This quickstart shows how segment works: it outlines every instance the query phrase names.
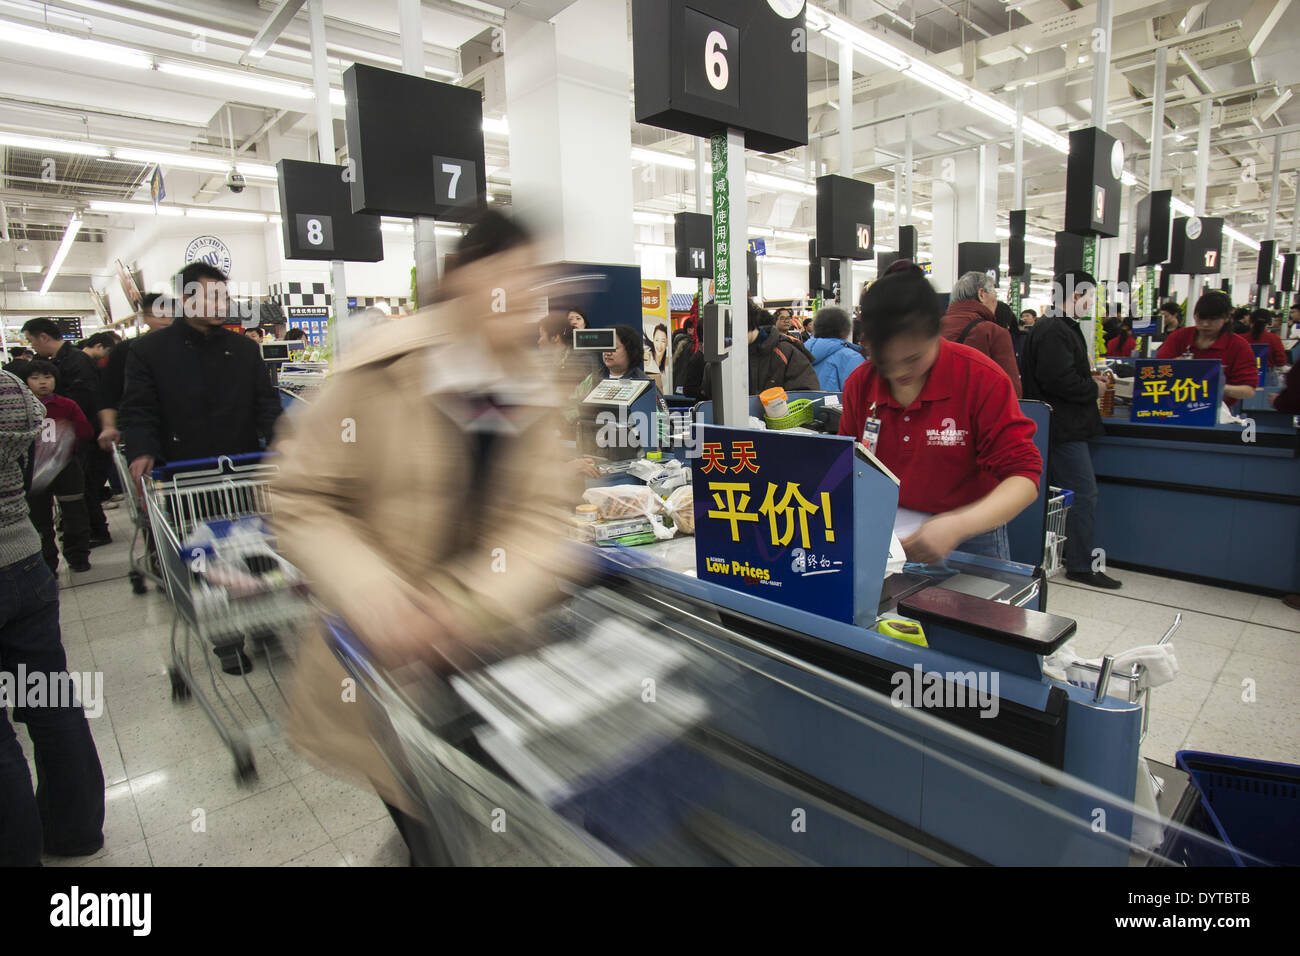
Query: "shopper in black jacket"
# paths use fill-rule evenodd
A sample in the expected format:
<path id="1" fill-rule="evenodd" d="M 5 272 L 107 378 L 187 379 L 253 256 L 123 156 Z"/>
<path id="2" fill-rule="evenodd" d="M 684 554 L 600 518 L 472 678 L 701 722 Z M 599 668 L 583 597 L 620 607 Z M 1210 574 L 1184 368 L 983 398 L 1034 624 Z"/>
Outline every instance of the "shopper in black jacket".
<path id="1" fill-rule="evenodd" d="M 48 318 L 35 318 L 26 322 L 21 328 L 37 356 L 52 361 L 58 371 L 56 393 L 72 400 L 80 407 L 88 422 L 94 427 L 98 421 L 99 371 L 93 359 L 71 342 L 64 340 L 57 322 Z M 96 547 L 109 543 L 111 539 L 99 494 L 86 493 L 85 498 L 90 530 L 90 547 Z M 103 484 L 104 472 L 90 457 L 98 449 L 92 446 L 78 448 L 77 457 L 85 479 Z"/>
<path id="2" fill-rule="evenodd" d="M 192 263 L 178 274 L 177 316 L 171 325 L 139 338 L 131 347 L 125 370 L 125 387 L 118 418 L 132 475 L 137 480 L 159 462 L 191 460 L 259 451 L 270 438 L 281 407 L 255 342 L 221 327 L 226 318 L 226 276 L 205 263 Z"/>
<path id="3" fill-rule="evenodd" d="M 100 447 L 105 451 L 110 451 L 112 447 L 121 437 L 117 417 L 125 390 L 127 361 L 135 340 L 129 338 L 121 340 L 110 352 L 107 364 L 101 373 L 100 408 L 99 412 L 101 429 L 98 439 Z M 168 298 L 158 293 L 146 293 L 143 297 L 139 313 L 149 332 L 169 326 L 172 321 L 171 304 Z"/>
<path id="4" fill-rule="evenodd" d="M 1103 563 L 1094 562 L 1094 520 L 1098 493 L 1088 442 L 1104 433 L 1097 402 L 1104 383 L 1091 372 L 1093 364 L 1078 319 L 1092 314 L 1095 279 L 1082 271 L 1062 274 L 1054 280 L 1054 313 L 1042 316 L 1031 328 L 1024 348 L 1022 376 L 1025 399 L 1038 399 L 1051 405 L 1052 411 L 1048 474 L 1051 485 L 1074 491 L 1074 503 L 1067 514 L 1065 553 L 1067 578 L 1098 587 L 1118 590 L 1122 584 L 1104 573 Z"/>

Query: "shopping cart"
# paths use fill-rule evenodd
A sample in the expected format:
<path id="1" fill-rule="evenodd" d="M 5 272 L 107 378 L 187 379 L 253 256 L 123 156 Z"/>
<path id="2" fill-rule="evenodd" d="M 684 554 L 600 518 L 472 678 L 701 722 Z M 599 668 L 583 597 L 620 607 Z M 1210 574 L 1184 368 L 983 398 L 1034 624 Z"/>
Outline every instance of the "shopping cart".
<path id="1" fill-rule="evenodd" d="M 1049 577 L 1058 575 L 1065 568 L 1064 553 L 1066 519 L 1068 511 L 1073 502 L 1073 491 L 1050 487 L 1046 516 L 1046 532 L 1043 565 L 1045 575 Z"/>
<path id="2" fill-rule="evenodd" d="M 113 462 L 124 491 L 123 495 L 133 528 L 130 550 L 130 570 L 127 574 L 135 594 L 145 594 L 148 589 L 147 582 L 152 582 L 161 589 L 164 584 L 154 545 L 150 526 L 139 484 L 132 478 L 122 446 L 114 444 L 111 453 Z M 137 547 L 142 547 L 143 552 L 137 555 Z"/>
<path id="3" fill-rule="evenodd" d="M 264 520 L 270 513 L 269 483 L 278 469 L 261 454 L 174 463 L 155 470 L 152 479 L 144 481 L 144 500 L 166 589 L 174 609 L 169 670 L 173 700 L 182 701 L 195 696 L 235 758 L 237 776 L 244 781 L 256 775 L 249 739 L 275 729 L 276 721 L 249 681 L 241 653 L 246 640 L 262 655 L 275 692 L 284 699 L 274 665 L 287 643 L 283 641 L 311 611 L 301 574 L 274 552 Z M 215 651 L 225 651 L 229 660 L 239 661 L 238 675 L 252 702 L 246 708 L 217 674 L 212 661 Z M 195 671 L 192 651 L 196 642 L 206 664 L 213 700 L 206 695 Z M 183 650 L 177 638 L 179 629 L 184 628 Z"/>

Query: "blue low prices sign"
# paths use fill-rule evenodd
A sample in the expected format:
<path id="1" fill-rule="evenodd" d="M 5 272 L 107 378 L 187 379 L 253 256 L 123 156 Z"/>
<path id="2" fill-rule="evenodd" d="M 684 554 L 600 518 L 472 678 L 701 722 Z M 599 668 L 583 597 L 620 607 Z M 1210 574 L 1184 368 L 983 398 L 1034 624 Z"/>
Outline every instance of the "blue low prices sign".
<path id="1" fill-rule="evenodd" d="M 693 467 L 697 577 L 735 590 L 748 592 L 775 602 L 850 623 L 854 620 L 853 513 L 854 444 L 849 440 L 701 425 L 701 454 Z"/>
<path id="2" fill-rule="evenodd" d="M 1263 344 L 1252 344 L 1251 347 L 1256 359 L 1256 365 L 1258 373 L 1258 387 L 1264 387 L 1267 383 L 1267 374 L 1269 366 L 1270 352 L 1269 344 L 1265 343 Z"/>
<path id="3" fill-rule="evenodd" d="M 1174 360 L 1140 359 L 1135 362 L 1135 375 L 1131 421 L 1154 424 L 1211 427 L 1216 425 L 1223 384 L 1221 363 L 1215 359 L 1188 359 Z"/>

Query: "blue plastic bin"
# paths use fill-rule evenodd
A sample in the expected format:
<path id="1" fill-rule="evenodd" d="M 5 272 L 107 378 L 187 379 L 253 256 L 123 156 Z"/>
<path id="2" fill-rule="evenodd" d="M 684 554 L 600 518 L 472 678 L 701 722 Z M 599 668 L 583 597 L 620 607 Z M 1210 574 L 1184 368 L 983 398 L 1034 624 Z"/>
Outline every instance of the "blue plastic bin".
<path id="1" fill-rule="evenodd" d="M 1184 846 L 1181 855 L 1188 866 L 1253 866 L 1269 864 L 1289 866 L 1300 866 L 1300 766 L 1201 752 L 1181 751 L 1176 754 L 1176 766 L 1188 774 L 1202 797 L 1202 805 L 1189 821 L 1188 825 L 1222 841 L 1228 849 L 1199 844 Z M 1242 852 L 1258 859 L 1242 858 Z"/>

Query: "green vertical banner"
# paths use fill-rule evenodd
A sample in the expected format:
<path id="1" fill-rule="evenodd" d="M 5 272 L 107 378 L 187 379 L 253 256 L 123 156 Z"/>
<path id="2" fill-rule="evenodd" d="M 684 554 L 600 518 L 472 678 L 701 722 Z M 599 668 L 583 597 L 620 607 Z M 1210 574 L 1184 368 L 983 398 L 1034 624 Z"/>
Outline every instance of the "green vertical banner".
<path id="1" fill-rule="evenodd" d="M 1105 356 L 1105 343 L 1101 325 L 1105 314 L 1105 289 L 1099 281 L 1095 287 L 1093 318 L 1093 344 L 1095 356 L 1099 359 Z M 1097 250 L 1098 240 L 1094 235 L 1085 239 L 1083 247 L 1083 271 L 1096 278 Z"/>
<path id="2" fill-rule="evenodd" d="M 1157 318 L 1158 304 L 1156 300 L 1156 266 L 1146 266 L 1143 285 L 1143 302 L 1144 310 L 1141 314 L 1146 317 L 1153 319 Z"/>
<path id="3" fill-rule="evenodd" d="M 1017 276 L 1010 276 L 1009 305 L 1013 314 L 1018 321 L 1022 309 L 1021 282 L 1021 277 Z"/>
<path id="4" fill-rule="evenodd" d="M 727 135 L 725 131 L 714 135 L 710 139 L 713 182 L 713 220 L 715 301 L 723 305 L 732 304 L 731 287 L 728 158 Z"/>

